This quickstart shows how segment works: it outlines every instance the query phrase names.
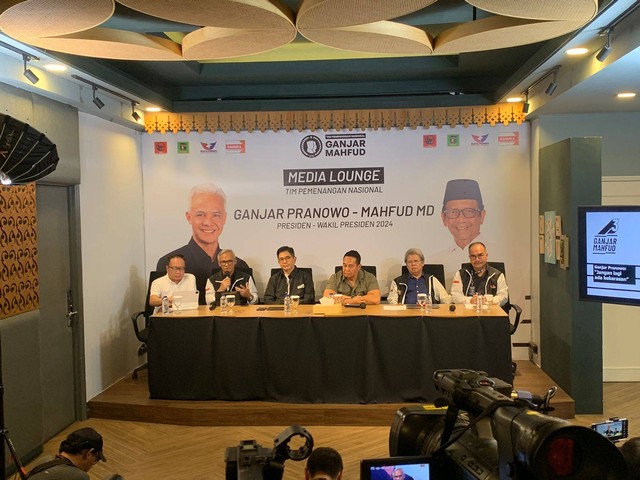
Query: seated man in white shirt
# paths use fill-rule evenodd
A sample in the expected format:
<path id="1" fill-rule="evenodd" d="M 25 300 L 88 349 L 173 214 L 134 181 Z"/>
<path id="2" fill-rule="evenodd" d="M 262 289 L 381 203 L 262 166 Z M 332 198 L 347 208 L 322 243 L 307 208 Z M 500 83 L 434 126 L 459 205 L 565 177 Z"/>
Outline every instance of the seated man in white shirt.
<path id="1" fill-rule="evenodd" d="M 455 275 L 453 280 L 451 292 L 455 303 L 475 304 L 479 295 L 493 295 L 492 303 L 503 306 L 508 302 L 508 289 L 504 274 L 487 264 L 489 256 L 483 243 L 479 242 L 475 242 L 470 244 L 468 251 L 471 264 L 471 269 L 460 269 Z"/>
<path id="2" fill-rule="evenodd" d="M 194 274 L 185 273 L 186 265 L 183 255 L 179 254 L 173 254 L 168 259 L 168 263 L 166 267 L 167 274 L 157 279 L 151 284 L 149 301 L 149 305 L 156 307 L 154 313 L 158 312 L 161 308 L 162 303 L 162 299 L 165 295 L 169 301 L 169 305 L 172 307 L 173 297 L 176 292 L 189 291 L 197 291 L 196 280 Z"/>
<path id="3" fill-rule="evenodd" d="M 442 304 L 452 303 L 452 298 L 436 277 L 432 275 L 425 276 L 423 272 L 423 267 L 425 263 L 423 253 L 420 249 L 414 248 L 410 248 L 405 254 L 405 263 L 409 272 L 394 279 L 391 284 L 390 291 L 387 298 L 389 304 L 402 304 L 413 305 L 417 304 L 417 296 L 420 292 L 430 294 L 434 304 Z"/>

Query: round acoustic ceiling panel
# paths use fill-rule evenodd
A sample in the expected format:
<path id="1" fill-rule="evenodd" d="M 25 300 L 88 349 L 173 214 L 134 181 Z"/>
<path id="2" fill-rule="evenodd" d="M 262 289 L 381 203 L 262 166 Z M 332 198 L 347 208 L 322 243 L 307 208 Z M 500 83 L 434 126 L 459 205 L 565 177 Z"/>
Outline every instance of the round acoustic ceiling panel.
<path id="1" fill-rule="evenodd" d="M 302 32 L 306 38 L 314 42 L 338 49 L 372 53 L 403 55 L 427 55 L 432 53 L 432 41 L 426 32 L 417 28 L 393 22 L 382 21 L 364 25 L 327 29 L 308 29 Z"/>
<path id="2" fill-rule="evenodd" d="M 384 20 L 388 20 L 412 13 L 433 4 L 436 0 L 323 0 L 304 0 L 301 5 L 296 20 L 297 25 L 300 30 L 339 27 L 365 24 Z"/>
<path id="3" fill-rule="evenodd" d="M 0 0 L 0 29 L 6 34 L 14 38 L 55 36 L 73 33 L 96 27 L 110 18 L 113 14 L 115 7 L 115 0 L 26 0 L 22 1 L 10 0 Z"/>
<path id="4" fill-rule="evenodd" d="M 462 53 L 501 49 L 534 43 L 557 37 L 572 31 L 586 23 L 582 21 L 543 21 L 527 20 L 509 17 L 495 16 L 458 25 L 439 34 L 434 41 L 434 55 L 449 55 Z"/>
<path id="5" fill-rule="evenodd" d="M 132 0 L 117 0 L 120 4 L 149 15 L 193 25 L 227 28 L 270 29 L 279 29 L 293 26 L 293 13 L 286 5 L 266 0 L 186 0 L 175 2 L 166 1 Z"/>
<path id="6" fill-rule="evenodd" d="M 465 0 L 470 4 L 480 9 L 499 15 L 536 20 L 554 20 L 581 21 L 585 23 L 593 18 L 596 14 L 598 10 L 598 0 L 564 0 L 560 1 L 556 0 Z"/>
<path id="7" fill-rule="evenodd" d="M 264 30 L 238 29 L 211 27 L 204 27 L 186 35 L 182 42 L 182 50 L 184 58 L 188 60 L 209 60 L 235 57 L 261 53 L 278 48 L 291 42 L 295 38 L 296 34 L 294 27 L 288 31 L 283 29 Z"/>
<path id="8" fill-rule="evenodd" d="M 79 33 L 54 37 L 36 38 L 20 38 L 20 41 L 42 48 L 72 54 L 91 57 L 122 60 L 155 61 L 172 61 L 183 60 L 180 46 L 172 41 L 149 35 L 119 30 L 100 28 L 94 28 Z"/>

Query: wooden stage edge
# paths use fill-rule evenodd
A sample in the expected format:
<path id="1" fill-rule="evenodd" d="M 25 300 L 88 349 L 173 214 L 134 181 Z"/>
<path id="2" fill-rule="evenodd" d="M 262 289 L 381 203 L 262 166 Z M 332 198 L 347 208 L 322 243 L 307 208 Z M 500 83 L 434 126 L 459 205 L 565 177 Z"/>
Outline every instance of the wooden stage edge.
<path id="1" fill-rule="evenodd" d="M 127 376 L 88 402 L 89 417 L 153 423 L 198 426 L 277 426 L 294 424 L 332 426 L 389 426 L 396 411 L 407 404 L 298 404 L 252 401 L 242 401 L 232 402 L 211 400 L 207 401 L 155 400 L 149 399 L 146 371 L 142 371 L 136 381 Z M 513 388 L 542 396 L 555 383 L 539 367 L 527 361 L 519 361 Z M 574 400 L 559 387 L 550 405 L 556 409 L 550 414 L 567 420 L 575 417 Z"/>

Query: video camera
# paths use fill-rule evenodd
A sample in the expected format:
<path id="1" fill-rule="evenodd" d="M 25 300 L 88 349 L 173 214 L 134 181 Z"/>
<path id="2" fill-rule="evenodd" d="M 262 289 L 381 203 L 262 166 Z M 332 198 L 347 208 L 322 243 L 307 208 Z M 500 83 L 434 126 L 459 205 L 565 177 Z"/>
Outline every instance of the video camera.
<path id="1" fill-rule="evenodd" d="M 626 463 L 618 449 L 603 436 L 586 427 L 575 426 L 564 420 L 544 415 L 525 403 L 514 400 L 496 389 L 509 386 L 498 380 L 487 377 L 486 373 L 467 370 L 439 370 L 434 373 L 435 386 L 445 397 L 436 401 L 436 406 L 402 408 L 396 414 L 390 431 L 389 446 L 391 456 L 411 456 L 422 455 L 432 460 L 437 469 L 432 479 L 532 480 L 571 479 L 625 479 L 627 475 Z"/>
<path id="2" fill-rule="evenodd" d="M 258 444 L 256 440 L 243 440 L 237 447 L 228 447 L 225 454 L 226 472 L 226 480 L 281 480 L 284 472 L 284 462 L 289 459 L 296 461 L 304 460 L 311 454 L 313 447 L 313 439 L 311 435 L 305 428 L 298 425 L 292 425 L 279 434 L 274 440 L 274 449 L 265 448 Z M 304 444 L 298 448 L 292 449 L 289 444 L 293 439 L 298 440 L 304 439 Z"/>

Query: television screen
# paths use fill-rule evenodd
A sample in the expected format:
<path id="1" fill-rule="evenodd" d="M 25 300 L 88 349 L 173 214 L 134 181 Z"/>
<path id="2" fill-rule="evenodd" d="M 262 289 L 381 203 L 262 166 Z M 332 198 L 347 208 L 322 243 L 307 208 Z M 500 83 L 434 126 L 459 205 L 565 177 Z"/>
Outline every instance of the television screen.
<path id="1" fill-rule="evenodd" d="M 580 299 L 608 303 L 640 305 L 640 206 L 578 206 L 579 264 Z"/>

